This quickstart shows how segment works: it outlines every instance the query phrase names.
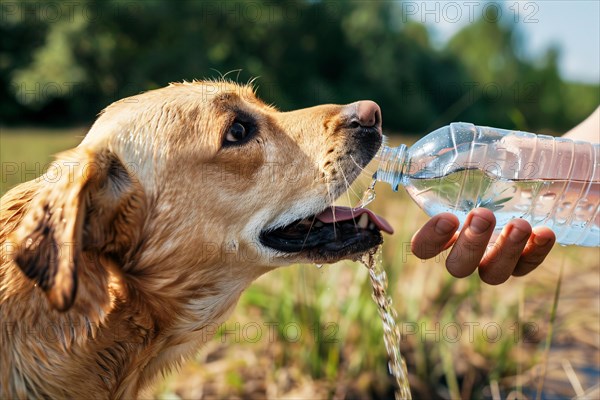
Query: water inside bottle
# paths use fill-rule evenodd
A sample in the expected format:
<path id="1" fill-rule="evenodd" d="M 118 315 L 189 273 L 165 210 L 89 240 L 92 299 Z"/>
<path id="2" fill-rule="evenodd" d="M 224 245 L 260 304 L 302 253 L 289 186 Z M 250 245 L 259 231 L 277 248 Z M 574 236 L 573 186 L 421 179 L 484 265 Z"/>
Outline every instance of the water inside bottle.
<path id="1" fill-rule="evenodd" d="M 569 244 L 579 244 L 585 246 L 598 246 L 600 239 L 600 215 L 598 211 L 600 199 L 600 182 L 532 179 L 510 180 L 501 178 L 477 169 L 463 169 L 441 177 L 431 178 L 405 177 L 405 187 L 413 199 L 431 216 L 443 212 L 450 212 L 458 216 L 462 224 L 470 210 L 477 207 L 484 207 L 493 211 L 496 217 L 498 230 L 513 218 L 524 218 L 534 226 L 547 226 L 555 231 L 558 241 Z"/>
<path id="2" fill-rule="evenodd" d="M 383 267 L 381 252 L 381 246 L 363 255 L 360 262 L 368 268 L 373 291 L 372 297 L 378 308 L 378 312 L 382 321 L 384 334 L 383 335 L 385 347 L 389 357 L 388 367 L 390 372 L 395 379 L 398 386 L 395 395 L 396 399 L 411 399 L 411 394 L 406 365 L 400 351 L 400 342 L 401 336 L 399 328 L 396 322 L 397 314 L 393 306 L 391 297 L 387 293 L 388 280 L 387 275 Z"/>

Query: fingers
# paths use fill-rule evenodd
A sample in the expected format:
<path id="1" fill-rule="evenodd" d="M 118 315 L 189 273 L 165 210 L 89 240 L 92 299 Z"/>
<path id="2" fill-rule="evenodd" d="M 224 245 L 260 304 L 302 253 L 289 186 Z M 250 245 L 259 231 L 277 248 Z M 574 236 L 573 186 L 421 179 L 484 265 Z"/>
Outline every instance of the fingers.
<path id="1" fill-rule="evenodd" d="M 411 244 L 411 249 L 413 254 L 422 259 L 427 259 L 435 256 L 453 244 L 455 236 L 455 233 L 459 226 L 459 220 L 455 215 L 448 213 L 442 213 L 433 217 L 412 237 Z"/>
<path id="2" fill-rule="evenodd" d="M 489 209 L 479 208 L 470 212 L 465 222 L 465 225 L 457 239 L 446 261 L 447 270 L 454 276 L 460 278 L 465 277 L 473 273 L 478 266 L 485 252 L 495 226 L 495 216 Z"/>
<path id="3" fill-rule="evenodd" d="M 497 285 L 503 283 L 512 275 L 524 249 L 531 235 L 532 229 L 529 223 L 524 220 L 516 219 L 506 225 L 495 243 L 486 252 L 479 265 L 479 273 L 481 280 L 491 285 Z"/>
<path id="4" fill-rule="evenodd" d="M 517 263 L 512 275 L 517 276 L 522 276 L 527 274 L 532 271 L 543 262 L 546 256 L 548 255 L 554 244 L 556 239 L 554 232 L 546 227 L 534 228 L 533 233 L 529 239 L 521 256 Z"/>
<path id="5" fill-rule="evenodd" d="M 459 222 L 456 216 L 448 213 L 439 214 L 430 219 L 413 237 L 411 243 L 412 252 L 418 257 L 424 259 L 433 257 L 451 246 L 452 248 L 446 260 L 447 270 L 454 276 L 460 278 L 468 276 L 478 269 L 481 280 L 492 285 L 502 284 L 511 276 L 521 276 L 529 273 L 542 263 L 551 250 L 556 240 L 554 233 L 548 228 L 542 227 L 533 230 L 527 221 L 520 219 L 514 219 L 505 226 L 495 243 L 488 247 L 488 243 L 494 231 L 496 220 L 492 211 L 482 208 L 477 208 L 469 213 L 461 232 L 457 233 Z"/>

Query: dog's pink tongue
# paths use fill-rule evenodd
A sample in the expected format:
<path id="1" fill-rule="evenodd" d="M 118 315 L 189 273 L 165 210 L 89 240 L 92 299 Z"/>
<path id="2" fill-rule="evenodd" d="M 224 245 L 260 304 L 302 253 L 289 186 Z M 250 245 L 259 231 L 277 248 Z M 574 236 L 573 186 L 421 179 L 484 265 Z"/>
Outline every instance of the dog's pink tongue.
<path id="1" fill-rule="evenodd" d="M 371 211 L 365 208 L 354 208 L 338 206 L 332 206 L 316 216 L 317 219 L 324 223 L 329 223 L 345 221 L 354 219 L 356 220 L 363 214 L 367 214 L 370 221 L 374 223 L 380 230 L 393 235 L 393 229 L 389 223 L 384 218 L 377 215 Z"/>

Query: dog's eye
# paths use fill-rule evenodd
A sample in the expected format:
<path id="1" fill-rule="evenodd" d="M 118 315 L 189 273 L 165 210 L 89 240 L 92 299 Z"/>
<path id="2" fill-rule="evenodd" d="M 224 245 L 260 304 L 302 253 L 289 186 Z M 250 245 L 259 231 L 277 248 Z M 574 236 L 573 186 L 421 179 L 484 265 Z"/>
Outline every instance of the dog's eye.
<path id="1" fill-rule="evenodd" d="M 225 143 L 234 143 L 242 141 L 248 136 L 249 130 L 247 126 L 240 122 L 237 121 L 232 124 L 227 133 L 225 137 Z"/>

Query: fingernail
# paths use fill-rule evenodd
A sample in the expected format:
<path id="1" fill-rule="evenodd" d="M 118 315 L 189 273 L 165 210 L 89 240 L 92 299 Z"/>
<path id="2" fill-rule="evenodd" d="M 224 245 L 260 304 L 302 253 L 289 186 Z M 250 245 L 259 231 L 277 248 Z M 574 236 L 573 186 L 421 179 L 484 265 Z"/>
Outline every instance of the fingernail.
<path id="1" fill-rule="evenodd" d="M 551 239 L 537 236 L 534 236 L 533 240 L 534 244 L 541 247 L 542 246 L 546 245 Z"/>
<path id="2" fill-rule="evenodd" d="M 444 219 L 439 219 L 436 223 L 435 227 L 434 229 L 437 234 L 442 235 L 446 235 L 455 230 L 456 229 L 456 225 Z"/>
<path id="3" fill-rule="evenodd" d="M 516 242 L 520 242 L 526 239 L 529 235 L 529 233 L 518 228 L 514 226 L 513 226 L 508 235 L 511 241 Z"/>
<path id="4" fill-rule="evenodd" d="M 470 222 L 469 227 L 475 234 L 480 234 L 484 232 L 490 227 L 491 223 L 491 222 L 481 217 L 477 216 L 473 216 Z"/>

